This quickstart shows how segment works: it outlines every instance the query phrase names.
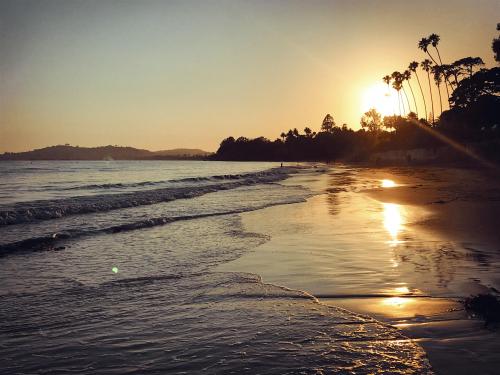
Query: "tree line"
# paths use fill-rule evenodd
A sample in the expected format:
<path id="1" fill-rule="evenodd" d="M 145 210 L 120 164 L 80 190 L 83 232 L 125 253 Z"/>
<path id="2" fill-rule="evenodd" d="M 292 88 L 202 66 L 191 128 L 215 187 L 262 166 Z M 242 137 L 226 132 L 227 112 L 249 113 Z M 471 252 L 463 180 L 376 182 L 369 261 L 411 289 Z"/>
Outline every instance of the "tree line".
<path id="1" fill-rule="evenodd" d="M 484 68 L 484 61 L 479 57 L 465 57 L 450 63 L 443 63 L 439 49 L 440 37 L 435 33 L 419 40 L 418 46 L 427 56 L 420 64 L 413 60 L 403 72 L 396 71 L 383 77 L 384 82 L 396 90 L 397 98 L 397 105 L 392 116 L 383 117 L 373 108 L 364 113 L 360 121 L 361 129 L 354 131 L 345 124 L 338 126 L 330 114 L 326 115 L 317 132 L 308 127 L 303 128 L 303 134 L 296 128 L 283 132 L 274 141 L 261 137 L 253 139 L 228 137 L 222 141 L 218 150 L 213 157 L 218 160 L 273 160 L 277 161 L 320 160 L 325 161 L 342 160 L 359 161 L 366 160 L 375 152 L 401 149 L 424 148 L 435 148 L 441 146 L 449 140 L 463 144 L 475 144 L 486 157 L 500 161 L 500 67 Z M 496 62 L 500 64 L 500 36 L 493 40 L 492 48 Z M 426 88 L 419 76 L 419 67 L 428 80 Z M 423 108 L 418 108 L 416 95 L 420 95 Z M 433 97 L 433 84 L 439 96 Z M 447 95 L 443 100 L 442 90 Z M 496 30 L 500 32 L 500 22 Z"/>

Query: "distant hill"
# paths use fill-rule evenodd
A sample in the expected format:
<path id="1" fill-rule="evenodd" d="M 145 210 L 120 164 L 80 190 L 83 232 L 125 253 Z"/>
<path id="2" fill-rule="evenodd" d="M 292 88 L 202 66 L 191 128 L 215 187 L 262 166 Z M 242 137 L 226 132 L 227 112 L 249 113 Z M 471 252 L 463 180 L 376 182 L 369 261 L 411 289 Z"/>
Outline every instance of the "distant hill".
<path id="1" fill-rule="evenodd" d="M 13 153 L 5 153 L 0 155 L 0 160 L 179 160 L 202 159 L 210 155 L 210 153 L 199 149 L 181 149 L 165 150 L 154 152 L 143 149 L 138 149 L 131 147 L 112 146 L 90 147 L 82 147 L 66 145 L 57 145 L 25 152 Z"/>
<path id="2" fill-rule="evenodd" d="M 154 152 L 155 156 L 192 156 L 190 157 L 196 156 L 200 156 L 205 157 L 211 154 L 211 153 L 200 149 L 178 148 L 174 149 L 168 150 L 162 150 Z"/>

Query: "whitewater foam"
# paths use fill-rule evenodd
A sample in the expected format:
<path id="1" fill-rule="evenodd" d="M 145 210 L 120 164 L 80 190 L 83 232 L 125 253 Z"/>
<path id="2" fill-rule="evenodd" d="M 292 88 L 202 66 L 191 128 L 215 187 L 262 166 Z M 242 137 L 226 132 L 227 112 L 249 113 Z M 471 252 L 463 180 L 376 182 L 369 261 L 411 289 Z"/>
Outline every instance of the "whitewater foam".
<path id="1" fill-rule="evenodd" d="M 7 225 L 27 223 L 39 220 L 49 220 L 71 215 L 101 212 L 123 208 L 154 204 L 173 200 L 190 198 L 217 191 L 233 189 L 242 186 L 257 184 L 277 182 L 286 178 L 293 170 L 289 168 L 280 168 L 261 172 L 229 176 L 212 176 L 216 179 L 230 180 L 230 182 L 201 185 L 174 187 L 113 194 L 74 197 L 54 200 L 47 200 L 24 202 L 8 206 L 0 206 L 0 225 Z"/>

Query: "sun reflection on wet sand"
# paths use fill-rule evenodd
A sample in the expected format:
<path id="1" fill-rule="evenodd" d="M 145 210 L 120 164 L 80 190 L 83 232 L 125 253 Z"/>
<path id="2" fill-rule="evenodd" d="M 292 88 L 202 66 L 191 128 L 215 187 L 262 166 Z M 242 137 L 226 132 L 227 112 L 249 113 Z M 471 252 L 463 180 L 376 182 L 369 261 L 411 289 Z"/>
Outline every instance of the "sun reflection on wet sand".
<path id="1" fill-rule="evenodd" d="M 383 203 L 383 223 L 391 238 L 390 244 L 394 246 L 401 242 L 398 239 L 398 234 L 401 230 L 403 225 L 403 221 L 402 208 L 400 205 L 392 203 Z"/>
<path id="2" fill-rule="evenodd" d="M 413 298 L 394 297 L 390 297 L 383 300 L 382 303 L 384 305 L 393 307 L 402 308 L 409 303 L 413 302 Z"/>
<path id="3" fill-rule="evenodd" d="M 406 307 L 410 304 L 416 302 L 415 298 L 409 298 L 408 296 L 411 292 L 407 286 L 401 286 L 399 287 L 395 287 L 392 291 L 393 296 L 382 299 L 381 303 L 382 307 L 389 306 L 401 309 Z"/>

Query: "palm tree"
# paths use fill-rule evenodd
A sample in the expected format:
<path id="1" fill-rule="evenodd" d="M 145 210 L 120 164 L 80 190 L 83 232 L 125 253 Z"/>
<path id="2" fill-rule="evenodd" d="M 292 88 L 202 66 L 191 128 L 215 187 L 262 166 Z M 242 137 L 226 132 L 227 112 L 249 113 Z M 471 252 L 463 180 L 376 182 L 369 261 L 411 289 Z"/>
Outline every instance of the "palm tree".
<path id="1" fill-rule="evenodd" d="M 418 43 L 418 48 L 424 51 L 436 65 L 439 65 L 432 55 L 430 53 L 428 49 L 428 47 L 431 43 L 431 40 L 428 38 L 422 38 Z"/>
<path id="2" fill-rule="evenodd" d="M 383 81 L 387 84 L 389 90 L 389 85 L 391 81 L 391 76 L 389 75 L 387 75 L 383 77 Z"/>
<path id="3" fill-rule="evenodd" d="M 409 102 L 408 97 L 404 88 L 403 83 L 405 79 L 404 74 L 401 73 L 397 71 L 396 71 L 392 73 L 392 77 L 394 81 L 393 86 L 398 92 L 398 95 L 402 95 L 400 93 L 401 88 L 403 91 L 403 93 L 406 99 L 407 107 L 409 113 L 411 110 Z M 406 110 L 402 96 L 401 97 L 401 101 L 403 109 L 403 112 L 406 113 Z"/>
<path id="4" fill-rule="evenodd" d="M 434 115 L 434 106 L 433 101 L 432 88 L 430 78 L 430 72 L 432 65 L 432 61 L 426 59 L 420 63 L 420 67 L 421 66 L 423 70 L 427 72 L 429 89 L 431 101 L 432 113 L 432 122 L 434 125 L 435 120 Z"/>
<path id="5" fill-rule="evenodd" d="M 440 69 L 440 73 L 442 74 L 445 79 L 445 87 L 448 99 L 448 104 L 450 101 L 450 96 L 448 88 L 448 84 L 449 84 L 451 88 L 451 84 L 445 74 L 445 70 L 443 67 L 443 65 L 439 50 L 436 45 L 438 45 L 440 40 L 440 36 L 434 33 L 432 33 L 428 38 L 428 39 L 430 43 L 435 49 L 437 53 L 439 61 L 439 64 L 442 69 Z"/>
<path id="6" fill-rule="evenodd" d="M 415 111 L 418 119 L 418 109 L 416 100 L 412 87 L 410 83 L 411 75 L 411 71 L 409 70 L 405 70 L 403 74 L 404 75 L 404 79 L 406 80 L 411 92 L 413 99 L 415 107 Z"/>
<path id="7" fill-rule="evenodd" d="M 429 57 L 435 65 L 442 65 L 442 62 L 441 64 L 433 57 L 429 51 L 429 45 L 433 45 L 437 51 L 439 60 L 441 61 L 440 54 L 439 56 L 439 51 L 437 48 L 437 44 L 439 43 L 440 37 L 436 34 L 432 33 L 429 37 L 425 38 L 425 37 L 421 39 L 418 43 L 418 48 L 425 52 Z"/>
<path id="8" fill-rule="evenodd" d="M 440 38 L 438 34 L 432 33 L 427 39 L 430 43 L 436 50 L 438 55 L 438 57 L 440 64 L 438 65 L 442 65 L 442 62 L 438 47 L 437 49 L 437 46 L 440 40 Z"/>
<path id="9" fill-rule="evenodd" d="M 391 77 L 393 80 L 393 85 L 392 83 L 393 88 L 397 91 L 398 99 L 398 103 L 400 116 L 402 116 L 403 112 L 405 112 L 404 103 L 401 97 L 401 95 L 400 91 L 402 87 L 401 74 L 400 72 L 396 71 L 392 73 Z M 401 108 L 401 104 L 402 104 L 403 110 L 402 112 Z"/>
<path id="10" fill-rule="evenodd" d="M 392 79 L 390 75 L 387 75 L 383 77 L 383 81 L 387 84 L 388 90 L 388 94 L 386 95 L 390 96 L 390 83 Z M 396 111 L 394 105 L 393 100 L 391 100 L 393 108 L 393 115 L 394 113 L 394 116 Z"/>
<path id="11" fill-rule="evenodd" d="M 309 139 L 310 135 L 311 137 L 312 131 L 309 127 L 305 127 L 304 130 L 304 132 Z"/>
<path id="12" fill-rule="evenodd" d="M 280 135 L 281 139 L 282 137 L 283 142 L 285 142 L 286 135 L 283 131 Z"/>
<path id="13" fill-rule="evenodd" d="M 431 68 L 431 72 L 433 73 L 434 80 L 437 86 L 438 90 L 440 106 L 440 115 L 442 114 L 443 110 L 442 103 L 442 99 L 440 89 L 440 84 L 442 83 L 441 74 L 441 67 L 437 65 L 435 65 Z"/>
<path id="14" fill-rule="evenodd" d="M 408 69 L 409 70 L 414 73 L 414 74 L 417 79 L 418 84 L 420 89 L 423 101 L 425 113 L 425 118 L 427 119 L 428 114 L 426 104 L 426 102 L 423 90 L 417 73 L 417 69 L 419 65 L 418 62 L 414 61 L 413 61 L 409 64 Z"/>
<path id="15" fill-rule="evenodd" d="M 405 79 L 406 79 L 404 73 L 400 73 L 399 79 L 401 84 L 401 86 L 405 99 L 406 99 L 407 109 L 408 110 L 407 113 L 411 112 L 411 108 L 409 100 L 403 83 L 404 83 Z"/>

